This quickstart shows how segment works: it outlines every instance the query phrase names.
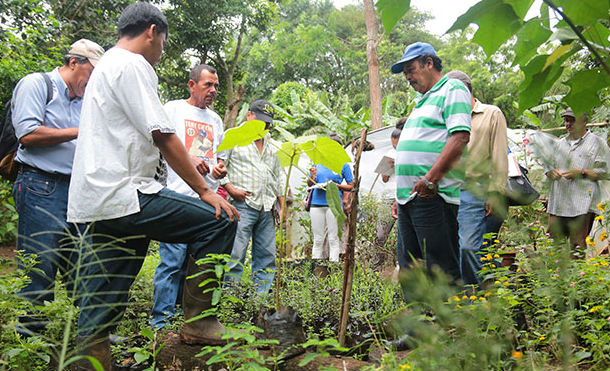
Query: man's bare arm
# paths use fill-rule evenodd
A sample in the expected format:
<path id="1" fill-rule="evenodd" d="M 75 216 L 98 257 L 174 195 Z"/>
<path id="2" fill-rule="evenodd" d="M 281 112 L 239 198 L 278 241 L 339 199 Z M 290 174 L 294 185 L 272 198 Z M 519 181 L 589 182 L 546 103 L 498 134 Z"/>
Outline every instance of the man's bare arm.
<path id="1" fill-rule="evenodd" d="M 50 146 L 76 139 L 78 134 L 78 128 L 64 128 L 60 129 L 47 127 L 43 126 L 39 126 L 38 128 L 20 138 L 20 143 L 26 147 L 32 146 L 33 147 L 39 147 Z"/>

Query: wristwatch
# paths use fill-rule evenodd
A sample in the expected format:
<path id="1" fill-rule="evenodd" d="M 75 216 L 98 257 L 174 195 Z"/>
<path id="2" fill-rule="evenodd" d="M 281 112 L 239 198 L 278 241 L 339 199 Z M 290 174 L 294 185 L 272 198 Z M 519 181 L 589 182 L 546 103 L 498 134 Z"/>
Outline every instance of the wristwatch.
<path id="1" fill-rule="evenodd" d="M 436 184 L 429 181 L 424 176 L 423 179 L 428 190 L 433 191 L 437 189 L 437 185 Z"/>

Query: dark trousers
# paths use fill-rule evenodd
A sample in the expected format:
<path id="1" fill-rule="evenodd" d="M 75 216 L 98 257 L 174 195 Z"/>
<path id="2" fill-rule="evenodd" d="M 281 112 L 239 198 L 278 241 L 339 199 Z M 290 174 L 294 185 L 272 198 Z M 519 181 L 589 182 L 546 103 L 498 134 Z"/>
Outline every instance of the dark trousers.
<path id="1" fill-rule="evenodd" d="M 78 331 L 81 336 L 111 331 L 121 319 L 127 304 L 129 289 L 141 267 L 151 239 L 169 243 L 184 243 L 189 245 L 188 253 L 197 258 L 202 258 L 209 254 L 230 254 L 237 227 L 237 220 L 231 222 L 224 211 L 220 219 L 216 219 L 214 208 L 199 199 L 182 195 L 163 188 L 158 194 L 139 194 L 140 212 L 116 219 L 96 222 L 93 227 L 92 246 L 85 253 L 86 268 L 81 282 L 82 302 L 78 326 Z"/>
<path id="2" fill-rule="evenodd" d="M 436 197 L 429 199 L 418 197 L 403 205 L 398 204 L 398 229 L 397 258 L 401 269 L 407 269 L 416 259 L 423 259 L 428 269 L 436 266 L 456 281 L 460 278 L 459 257 L 458 226 L 457 220 L 458 206 L 446 203 L 443 198 L 437 195 Z"/>

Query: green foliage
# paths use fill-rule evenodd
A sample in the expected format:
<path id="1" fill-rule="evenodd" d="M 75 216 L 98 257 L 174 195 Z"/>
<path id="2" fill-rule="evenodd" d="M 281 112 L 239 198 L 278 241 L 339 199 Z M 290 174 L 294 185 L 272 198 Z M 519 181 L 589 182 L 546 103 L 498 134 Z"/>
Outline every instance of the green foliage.
<path id="1" fill-rule="evenodd" d="M 326 199 L 328 204 L 331 211 L 335 217 L 337 222 L 337 227 L 338 237 L 341 238 L 342 234 L 342 227 L 343 223 L 347 218 L 343 210 L 342 200 L 337 184 L 333 182 L 329 182 L 326 187 Z"/>
<path id="2" fill-rule="evenodd" d="M 298 99 L 304 96 L 311 93 L 311 90 L 302 84 L 294 81 L 292 81 L 283 83 L 276 88 L 270 100 L 271 103 L 278 107 L 278 106 L 288 113 L 290 113 L 290 107 L 296 99 L 292 98 L 294 93 Z"/>
<path id="3" fill-rule="evenodd" d="M 263 138 L 268 132 L 265 128 L 265 122 L 258 120 L 250 120 L 237 127 L 231 128 L 225 132 L 223 141 L 219 146 L 216 152 L 219 152 L 231 149 L 237 146 L 246 146 L 250 144 L 255 140 Z"/>
<path id="4" fill-rule="evenodd" d="M 384 28 L 386 33 L 389 33 L 410 8 L 410 0 L 378 0 L 376 4 L 377 9 L 381 12 L 381 17 Z"/>
<path id="5" fill-rule="evenodd" d="M 146 338 L 146 345 L 139 347 L 133 347 L 128 350 L 129 352 L 133 352 L 136 363 L 141 364 L 147 362 L 151 363 L 149 367 L 143 370 L 146 371 L 156 371 L 155 363 L 155 359 L 164 346 L 166 344 L 157 344 L 157 338 L 155 333 L 152 329 L 148 328 L 144 328 L 141 332 L 142 337 Z"/>
<path id="6" fill-rule="evenodd" d="M 609 3 L 604 1 L 545 0 L 541 7 L 541 14 L 549 15 L 549 10 L 561 20 L 555 27 L 555 31 L 551 34 L 547 17 L 535 18 L 525 23 L 523 19 L 532 6 L 534 0 L 507 1 L 503 0 L 482 0 L 471 8 L 455 22 L 449 31 L 466 28 L 470 23 L 477 23 L 479 27 L 472 40 L 481 45 L 489 57 L 503 44 L 516 36 L 516 55 L 512 64 L 520 64 L 525 75 L 525 80 L 520 86 L 519 111 L 523 111 L 538 104 L 542 98 L 556 83 L 560 82 L 565 68 L 574 64 L 568 62 L 570 57 L 578 52 L 583 59 L 591 58 L 594 64 L 593 72 L 580 71 L 563 83 L 571 88 L 568 96 L 563 99 L 566 104 L 571 105 L 578 115 L 601 103 L 599 95 L 608 85 L 610 78 L 610 66 L 608 62 L 610 41 L 608 39 Z M 536 51 L 541 49 L 551 52 L 535 55 Z"/>
<path id="7" fill-rule="evenodd" d="M 5 244 L 11 244 L 15 242 L 17 235 L 17 224 L 18 216 L 16 212 L 14 200 L 11 195 L 12 183 L 5 180 L 0 180 L 0 245 Z"/>

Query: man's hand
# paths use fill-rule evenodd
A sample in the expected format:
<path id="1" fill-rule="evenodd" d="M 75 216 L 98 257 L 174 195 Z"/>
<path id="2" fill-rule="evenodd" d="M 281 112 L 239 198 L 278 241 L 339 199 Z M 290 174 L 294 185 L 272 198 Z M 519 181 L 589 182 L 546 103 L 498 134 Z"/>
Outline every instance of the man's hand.
<path id="1" fill-rule="evenodd" d="M 561 178 L 562 177 L 562 173 L 557 169 L 552 169 L 546 173 L 547 176 L 553 180 L 557 180 Z"/>
<path id="2" fill-rule="evenodd" d="M 194 156 L 190 155 L 190 158 L 191 162 L 197 171 L 203 176 L 207 175 L 209 172 L 209 167 L 205 160 L 201 158 Z"/>
<path id="3" fill-rule="evenodd" d="M 212 171 L 212 177 L 215 179 L 219 179 L 223 178 L 227 175 L 228 171 L 223 162 L 221 162 L 215 166 Z"/>
<path id="4" fill-rule="evenodd" d="M 582 178 L 582 174 L 581 173 L 582 169 L 571 169 L 567 170 L 560 174 L 565 178 L 571 180 Z"/>
<path id="5" fill-rule="evenodd" d="M 235 201 L 240 202 L 244 202 L 246 198 L 252 196 L 251 192 L 235 188 L 231 183 L 227 183 L 224 187 L 227 192 Z"/>
<path id="6" fill-rule="evenodd" d="M 438 193 L 437 185 L 433 190 L 428 189 L 428 187 L 426 183 L 423 179 L 420 179 L 414 186 L 411 191 L 411 195 L 412 193 L 417 192 L 417 196 L 419 197 L 426 198 L 430 199 L 435 197 Z"/>
<path id="7" fill-rule="evenodd" d="M 220 220 L 221 214 L 221 210 L 224 210 L 231 221 L 234 221 L 235 217 L 239 222 L 240 217 L 238 212 L 236 208 L 216 193 L 210 190 L 209 190 L 199 195 L 200 199 L 215 208 L 216 212 L 216 218 Z"/>
<path id="8" fill-rule="evenodd" d="M 394 201 L 391 207 L 391 216 L 395 219 L 399 218 L 398 217 L 398 205 L 397 201 Z"/>

